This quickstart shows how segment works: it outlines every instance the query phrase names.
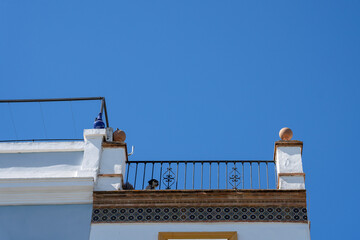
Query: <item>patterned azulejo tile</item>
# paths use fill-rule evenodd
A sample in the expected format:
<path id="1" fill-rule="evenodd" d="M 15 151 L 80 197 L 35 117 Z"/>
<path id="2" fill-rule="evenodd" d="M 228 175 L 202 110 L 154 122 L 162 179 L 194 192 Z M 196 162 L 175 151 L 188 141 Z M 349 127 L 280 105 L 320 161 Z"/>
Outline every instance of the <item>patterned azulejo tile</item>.
<path id="1" fill-rule="evenodd" d="M 92 220 L 93 223 L 105 223 L 138 222 L 208 222 L 245 221 L 247 222 L 251 221 L 286 222 L 292 222 L 307 221 L 307 212 L 306 208 L 296 207 L 179 207 L 163 207 L 159 208 L 156 207 L 152 208 L 97 208 L 93 209 Z"/>

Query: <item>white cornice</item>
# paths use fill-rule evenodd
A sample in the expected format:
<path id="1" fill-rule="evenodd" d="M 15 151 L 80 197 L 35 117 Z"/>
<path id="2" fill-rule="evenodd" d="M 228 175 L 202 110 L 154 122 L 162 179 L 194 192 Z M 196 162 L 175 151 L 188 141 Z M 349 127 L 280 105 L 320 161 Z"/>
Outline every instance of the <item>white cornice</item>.
<path id="1" fill-rule="evenodd" d="M 71 142 L 12 142 L 0 143 L 0 153 L 23 153 L 44 152 L 64 152 L 79 151 L 83 151 L 85 143 L 82 141 L 73 141 Z"/>
<path id="2" fill-rule="evenodd" d="M 106 137 L 107 131 L 106 129 L 84 129 L 84 138 L 85 140 L 92 139 L 99 139 L 99 138 L 101 139 L 105 137 Z"/>
<path id="3" fill-rule="evenodd" d="M 42 178 L 4 179 L 0 179 L 0 205 L 36 205 L 59 204 L 88 204 L 92 203 L 93 183 L 93 178 L 84 177 L 82 178 L 76 177 L 78 178 Z"/>

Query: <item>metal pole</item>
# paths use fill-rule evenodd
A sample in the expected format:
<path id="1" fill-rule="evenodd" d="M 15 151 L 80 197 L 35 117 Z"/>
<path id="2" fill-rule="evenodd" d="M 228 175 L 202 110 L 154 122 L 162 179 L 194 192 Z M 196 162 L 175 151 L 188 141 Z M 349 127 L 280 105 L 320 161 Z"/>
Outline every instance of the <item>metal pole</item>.
<path id="1" fill-rule="evenodd" d="M 274 170 L 275 182 L 275 188 L 279 187 L 278 186 L 278 178 L 277 173 L 276 166 L 274 166 Z"/>
<path id="2" fill-rule="evenodd" d="M 134 189 L 136 189 L 137 173 L 138 165 L 138 163 L 136 163 L 135 177 L 134 182 Z"/>
<path id="3" fill-rule="evenodd" d="M 151 179 L 153 179 L 154 167 L 154 163 L 152 163 L 152 174 Z"/>
<path id="4" fill-rule="evenodd" d="M 127 174 L 126 181 L 127 183 L 128 181 L 129 173 L 129 169 L 130 163 L 129 162 L 125 164 L 127 164 L 127 169 L 126 176 Z"/>
<path id="5" fill-rule="evenodd" d="M 201 189 L 203 189 L 203 162 L 201 162 Z"/>
<path id="6" fill-rule="evenodd" d="M 267 185 L 267 189 L 269 189 L 269 182 L 268 169 L 268 163 L 266 163 L 266 173 Z"/>
<path id="7" fill-rule="evenodd" d="M 211 189 L 211 161 L 209 164 L 209 189 Z"/>
<path id="8" fill-rule="evenodd" d="M 106 127 L 109 127 L 109 124 L 107 111 L 105 98 L 103 98 L 102 103 L 103 101 L 105 115 L 106 121 Z"/>
<path id="9" fill-rule="evenodd" d="M 216 188 L 220 189 L 219 188 L 220 179 L 219 181 L 220 178 L 220 172 L 219 167 L 220 169 L 219 161 L 218 163 L 218 187 Z"/>
<path id="10" fill-rule="evenodd" d="M 228 189 L 228 164 L 226 161 L 226 189 Z"/>
<path id="11" fill-rule="evenodd" d="M 178 189 L 178 172 L 179 164 L 177 161 L 177 165 L 176 176 L 176 189 Z M 170 163 L 169 164 L 170 166 Z"/>
<path id="12" fill-rule="evenodd" d="M 242 162 L 242 187 L 244 190 L 244 179 L 245 181 L 244 174 L 244 162 Z"/>
<path id="13" fill-rule="evenodd" d="M 250 188 L 252 189 L 253 188 L 252 185 L 252 164 L 250 161 Z"/>
<path id="14" fill-rule="evenodd" d="M 48 102 L 65 101 L 78 101 L 95 100 L 101 100 L 105 98 L 103 97 L 83 97 L 79 98 L 58 98 L 40 99 L 22 99 L 4 100 L 0 100 L 0 103 L 11 103 L 28 102 Z"/>
<path id="15" fill-rule="evenodd" d="M 103 113 L 104 105 L 104 99 L 101 100 L 100 113 L 102 114 Z"/>
<path id="16" fill-rule="evenodd" d="M 260 177 L 260 164 L 258 161 L 258 174 L 259 186 L 259 190 L 261 187 L 261 183 L 260 180 L 261 182 Z"/>
<path id="17" fill-rule="evenodd" d="M 186 179 L 187 167 L 187 163 L 185 163 L 185 178 L 184 185 L 184 189 L 186 189 Z"/>
<path id="18" fill-rule="evenodd" d="M 146 168 L 146 162 L 144 165 L 143 179 L 142 189 L 144 189 L 145 176 Z"/>
<path id="19" fill-rule="evenodd" d="M 161 188 L 161 184 L 162 180 L 161 176 L 162 178 L 162 168 L 163 162 L 161 162 L 160 170 L 159 183 L 159 191 Z"/>
<path id="20" fill-rule="evenodd" d="M 193 184 L 192 188 L 194 189 L 194 185 L 195 171 L 195 164 L 193 161 Z"/>
<path id="21" fill-rule="evenodd" d="M 237 167 L 236 166 L 236 162 L 235 161 L 233 162 L 234 166 L 233 168 L 234 172 L 233 179 L 234 177 L 233 185 L 233 189 L 237 189 L 237 184 L 236 186 L 237 177 L 236 179 L 237 174 L 236 173 Z"/>

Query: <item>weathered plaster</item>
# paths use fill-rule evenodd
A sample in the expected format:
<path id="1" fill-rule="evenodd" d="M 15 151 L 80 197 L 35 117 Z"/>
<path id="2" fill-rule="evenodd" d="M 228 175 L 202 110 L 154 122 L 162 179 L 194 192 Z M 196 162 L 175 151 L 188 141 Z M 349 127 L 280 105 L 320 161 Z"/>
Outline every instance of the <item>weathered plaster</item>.
<path id="1" fill-rule="evenodd" d="M 303 172 L 301 150 L 301 148 L 299 147 L 277 147 L 276 150 L 277 150 L 276 157 L 276 162 L 277 172 L 280 173 L 303 173 Z"/>

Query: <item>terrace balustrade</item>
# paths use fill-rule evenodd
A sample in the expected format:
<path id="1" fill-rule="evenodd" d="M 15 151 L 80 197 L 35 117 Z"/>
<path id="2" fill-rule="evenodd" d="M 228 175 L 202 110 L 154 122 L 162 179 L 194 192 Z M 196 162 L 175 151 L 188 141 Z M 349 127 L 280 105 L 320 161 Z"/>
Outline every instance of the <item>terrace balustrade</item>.
<path id="1" fill-rule="evenodd" d="M 159 184 L 156 190 L 178 190 L 182 189 L 186 190 L 193 189 L 258 189 L 276 189 L 277 182 L 277 177 L 275 164 L 273 160 L 180 160 L 176 161 L 127 161 L 125 181 L 133 185 L 135 190 L 142 190 L 146 189 L 149 180 L 154 179 L 158 180 Z"/>

